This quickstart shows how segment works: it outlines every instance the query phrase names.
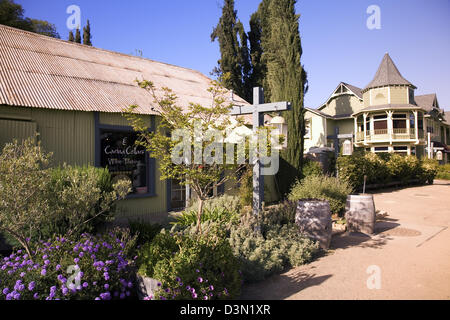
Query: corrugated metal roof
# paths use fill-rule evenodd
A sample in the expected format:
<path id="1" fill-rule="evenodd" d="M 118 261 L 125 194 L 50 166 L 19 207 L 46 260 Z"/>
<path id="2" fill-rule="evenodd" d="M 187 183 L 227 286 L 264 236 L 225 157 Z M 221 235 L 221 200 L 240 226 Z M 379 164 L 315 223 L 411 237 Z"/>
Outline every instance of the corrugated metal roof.
<path id="1" fill-rule="evenodd" d="M 140 105 L 136 112 L 143 114 L 157 114 L 151 107 L 156 107 L 150 94 L 136 85 L 135 79 L 152 81 L 157 88 L 168 87 L 177 95 L 179 105 L 185 107 L 191 102 L 206 106 L 211 105 L 211 95 L 207 90 L 210 86 L 210 79 L 198 71 L 96 48 L 53 38 L 5 26 L 0 25 L 0 104 L 16 106 L 69 110 L 111 112 L 121 112 L 123 108 L 133 104 Z M 242 99 L 234 94 L 234 103 L 239 104 L 248 104 Z"/>

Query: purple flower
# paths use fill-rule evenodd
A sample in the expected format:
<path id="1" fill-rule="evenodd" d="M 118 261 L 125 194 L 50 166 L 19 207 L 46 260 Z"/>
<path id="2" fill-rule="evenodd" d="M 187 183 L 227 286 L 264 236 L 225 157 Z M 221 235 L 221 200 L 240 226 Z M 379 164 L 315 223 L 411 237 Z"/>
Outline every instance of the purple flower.
<path id="1" fill-rule="evenodd" d="M 42 269 L 41 271 L 41 275 L 44 276 L 45 276 L 47 272 L 46 269 Z"/>
<path id="2" fill-rule="evenodd" d="M 111 299 L 111 295 L 110 292 L 104 292 L 106 293 L 101 293 L 100 296 L 101 299 L 104 300 L 109 300 Z"/>
<path id="3" fill-rule="evenodd" d="M 192 298 L 195 299 L 199 296 L 194 292 L 193 294 L 192 292 Z"/>
<path id="4" fill-rule="evenodd" d="M 89 284 L 87 283 L 89 282 L 85 282 L 82 284 L 83 288 L 87 288 Z"/>
<path id="5" fill-rule="evenodd" d="M 9 293 L 9 288 L 4 288 L 2 292 L 5 296 L 6 295 Z"/>
<path id="6" fill-rule="evenodd" d="M 74 261 L 77 265 L 79 261 L 79 258 L 74 258 Z"/>
<path id="7" fill-rule="evenodd" d="M 46 265 L 50 264 L 50 261 L 49 260 L 45 260 L 44 263 Z"/>
<path id="8" fill-rule="evenodd" d="M 80 252 L 79 255 L 80 259 L 81 258 L 84 256 L 84 252 Z"/>
<path id="9" fill-rule="evenodd" d="M 200 284 L 201 283 L 203 282 L 203 278 L 199 277 L 198 276 L 197 280 Z"/>
<path id="10" fill-rule="evenodd" d="M 69 291 L 67 287 L 63 287 L 62 290 L 62 292 L 64 296 L 68 294 L 68 290 Z"/>
<path id="11" fill-rule="evenodd" d="M 35 293 L 33 296 L 34 299 L 39 299 L 39 297 L 38 293 Z"/>
<path id="12" fill-rule="evenodd" d="M 104 286 L 104 287 L 107 291 L 109 288 L 109 284 L 106 283 Z"/>
<path id="13" fill-rule="evenodd" d="M 56 270 L 60 270 L 61 269 L 61 265 L 59 263 L 56 267 Z"/>
<path id="14" fill-rule="evenodd" d="M 178 282 L 180 282 L 182 280 L 178 277 L 177 276 L 175 280 Z"/>

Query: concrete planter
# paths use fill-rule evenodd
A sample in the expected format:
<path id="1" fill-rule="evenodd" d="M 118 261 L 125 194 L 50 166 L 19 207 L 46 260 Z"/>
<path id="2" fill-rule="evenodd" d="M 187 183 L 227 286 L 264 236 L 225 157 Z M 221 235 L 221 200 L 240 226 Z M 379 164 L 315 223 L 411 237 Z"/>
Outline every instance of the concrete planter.
<path id="1" fill-rule="evenodd" d="M 155 279 L 143 276 L 136 274 L 137 289 L 137 293 L 140 300 L 144 300 L 147 297 L 152 297 L 152 301 L 154 299 L 155 293 L 159 288 L 158 285 L 159 281 Z"/>
<path id="2" fill-rule="evenodd" d="M 349 195 L 347 198 L 346 207 L 346 211 L 345 216 L 347 223 L 347 232 L 359 232 L 367 234 L 373 234 L 374 232 L 376 216 L 375 211 L 375 203 L 374 205 L 373 195 Z"/>
<path id="3" fill-rule="evenodd" d="M 299 227 L 299 231 L 311 238 L 318 241 L 322 249 L 328 249 L 330 245 L 332 234 L 332 223 L 330 207 L 328 201 L 318 200 L 299 200 L 297 203 L 295 222 Z"/>

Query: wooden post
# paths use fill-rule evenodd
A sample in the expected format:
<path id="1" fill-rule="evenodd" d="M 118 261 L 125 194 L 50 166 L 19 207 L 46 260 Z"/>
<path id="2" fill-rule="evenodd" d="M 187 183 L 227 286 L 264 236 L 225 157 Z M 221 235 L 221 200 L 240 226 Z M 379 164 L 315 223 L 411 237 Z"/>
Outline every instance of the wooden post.
<path id="1" fill-rule="evenodd" d="M 262 203 L 264 200 L 264 177 L 261 173 L 261 163 L 258 156 L 255 160 L 255 163 L 253 167 L 253 214 L 258 215 L 262 208 Z M 253 132 L 256 137 L 259 127 L 263 126 L 264 122 L 264 113 L 258 111 L 258 105 L 264 104 L 264 95 L 263 88 L 255 87 L 253 90 L 253 100 L 254 110 L 252 115 L 253 123 Z"/>

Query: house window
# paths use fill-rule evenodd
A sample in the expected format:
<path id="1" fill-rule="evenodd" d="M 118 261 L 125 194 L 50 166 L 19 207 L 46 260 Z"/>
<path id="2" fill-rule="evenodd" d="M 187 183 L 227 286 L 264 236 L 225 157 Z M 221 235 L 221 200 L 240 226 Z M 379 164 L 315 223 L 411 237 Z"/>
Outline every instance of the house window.
<path id="1" fill-rule="evenodd" d="M 387 130 L 387 117 L 384 113 L 384 115 L 377 115 L 373 117 L 374 125 L 374 130 Z"/>
<path id="2" fill-rule="evenodd" d="M 131 194 L 145 194 L 149 193 L 149 166 L 148 155 L 144 147 L 134 145 L 138 137 L 136 132 L 128 131 L 100 130 L 100 166 L 108 168 L 114 182 L 120 179 L 130 180 L 132 189 Z"/>
<path id="3" fill-rule="evenodd" d="M 394 152 L 399 153 L 406 153 L 408 151 L 408 147 L 406 146 L 394 146 Z"/>
<path id="4" fill-rule="evenodd" d="M 404 129 L 407 127 L 406 124 L 406 114 L 393 114 L 393 128 L 396 129 Z"/>
<path id="5" fill-rule="evenodd" d="M 382 146 L 384 147 L 376 147 L 374 148 L 374 152 L 378 153 L 378 152 L 382 153 L 380 152 L 388 152 L 389 150 L 390 149 L 386 146 Z"/>

